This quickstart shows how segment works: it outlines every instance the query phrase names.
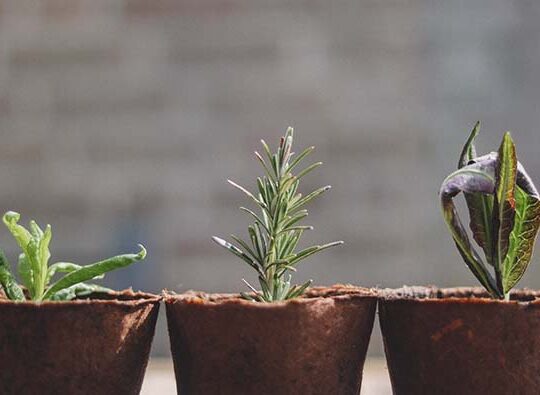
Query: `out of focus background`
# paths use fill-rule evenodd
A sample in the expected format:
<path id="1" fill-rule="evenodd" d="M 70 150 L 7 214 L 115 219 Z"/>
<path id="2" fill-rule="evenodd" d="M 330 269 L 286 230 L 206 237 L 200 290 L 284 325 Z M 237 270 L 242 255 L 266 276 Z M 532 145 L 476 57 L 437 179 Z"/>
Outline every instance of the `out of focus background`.
<path id="1" fill-rule="evenodd" d="M 249 267 L 211 242 L 210 235 L 244 234 L 250 219 L 236 208 L 249 202 L 225 182 L 228 177 L 251 189 L 261 171 L 253 155 L 262 137 L 274 146 L 288 125 L 295 126 L 297 150 L 315 144 L 314 159 L 326 164 L 304 181 L 303 192 L 330 183 L 334 189 L 312 204 L 309 222 L 317 228 L 306 237 L 306 243 L 344 239 L 345 245 L 313 257 L 302 265 L 295 281 L 314 279 L 317 284 L 348 282 L 369 286 L 392 287 L 404 284 L 467 285 L 476 283 L 458 255 L 441 218 L 437 195 L 441 180 L 455 168 L 460 149 L 476 119 L 483 122 L 478 148 L 482 152 L 496 149 L 503 132 L 512 129 L 519 156 L 534 179 L 540 181 L 540 77 L 540 4 L 535 2 L 486 0 L 442 2 L 403 1 L 123 0 L 0 0 L 0 209 L 21 211 L 24 221 L 33 218 L 53 225 L 53 259 L 89 263 L 109 255 L 136 250 L 140 241 L 150 250 L 147 261 L 106 277 L 106 285 L 158 292 L 164 288 L 176 290 L 238 291 L 244 289 L 241 278 L 254 279 Z M 540 266 L 536 257 L 521 285 L 540 288 Z M 157 332 L 154 355 L 168 356 L 168 342 L 164 325 Z M 0 244 L 14 261 L 17 247 L 4 229 L 0 229 Z M 380 337 L 376 328 L 370 354 L 381 355 Z"/>

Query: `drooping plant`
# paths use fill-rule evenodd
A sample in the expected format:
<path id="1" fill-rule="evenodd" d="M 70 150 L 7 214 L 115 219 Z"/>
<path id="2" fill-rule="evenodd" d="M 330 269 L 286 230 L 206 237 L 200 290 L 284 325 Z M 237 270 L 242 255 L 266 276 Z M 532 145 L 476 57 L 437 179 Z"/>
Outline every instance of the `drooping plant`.
<path id="1" fill-rule="evenodd" d="M 474 141 L 479 131 L 479 122 L 474 127 L 462 151 L 458 164 L 458 170 L 448 176 L 441 185 L 440 196 L 444 217 L 459 251 L 466 264 L 480 282 L 494 298 L 509 299 L 510 291 L 521 279 L 531 260 L 534 245 L 540 224 L 540 196 L 532 181 L 517 158 L 515 145 L 509 132 L 505 133 L 498 151 L 478 157 L 475 150 Z M 485 263 L 473 246 L 455 208 L 453 198 L 463 191 L 470 218 L 470 227 L 474 240 L 483 251 L 485 258 Z"/>
<path id="2" fill-rule="evenodd" d="M 236 245 L 214 236 L 214 241 L 240 258 L 257 272 L 261 290 L 259 291 L 245 280 L 246 285 L 251 289 L 252 293 L 240 293 L 245 299 L 263 302 L 286 300 L 302 295 L 312 282 L 311 280 L 301 285 L 291 285 L 291 272 L 296 271 L 296 265 L 302 260 L 325 249 L 342 244 L 342 241 L 312 246 L 296 252 L 299 241 L 304 231 L 313 229 L 312 226 L 299 225 L 299 222 L 307 216 L 308 212 L 304 207 L 308 202 L 330 189 L 330 185 L 320 188 L 304 196 L 298 192 L 300 179 L 321 165 L 321 162 L 314 163 L 295 174 L 292 173 L 308 155 L 313 151 L 314 147 L 309 147 L 296 156 L 292 153 L 293 135 L 293 128 L 288 128 L 275 153 L 271 152 L 269 147 L 262 139 L 261 141 L 267 160 L 259 152 L 254 153 L 266 172 L 265 176 L 257 178 L 258 194 L 253 194 L 233 181 L 227 180 L 230 184 L 241 191 L 251 199 L 260 210 L 260 215 L 245 206 L 239 208 L 253 217 L 254 223 L 248 227 L 249 243 L 234 235 L 230 237 L 238 244 Z"/>
<path id="3" fill-rule="evenodd" d="M 19 255 L 17 268 L 22 284 L 26 289 L 26 296 L 22 286 L 18 284 L 12 273 L 4 252 L 0 249 L 0 284 L 7 298 L 16 301 L 30 300 L 37 302 L 48 300 L 70 300 L 78 296 L 83 296 L 95 292 L 103 292 L 110 291 L 109 289 L 95 284 L 89 284 L 85 282 L 103 278 L 105 273 L 127 266 L 137 261 L 143 260 L 146 255 L 146 249 L 140 244 L 140 251 L 136 254 L 126 254 L 113 257 L 90 265 L 82 266 L 68 262 L 58 262 L 49 266 L 50 253 L 49 246 L 52 236 L 51 226 L 47 224 L 45 231 L 41 229 L 35 221 L 30 221 L 29 230 L 19 224 L 20 214 L 10 211 L 3 216 L 3 221 L 23 252 Z M 51 284 L 56 273 L 67 273 L 63 276 Z"/>

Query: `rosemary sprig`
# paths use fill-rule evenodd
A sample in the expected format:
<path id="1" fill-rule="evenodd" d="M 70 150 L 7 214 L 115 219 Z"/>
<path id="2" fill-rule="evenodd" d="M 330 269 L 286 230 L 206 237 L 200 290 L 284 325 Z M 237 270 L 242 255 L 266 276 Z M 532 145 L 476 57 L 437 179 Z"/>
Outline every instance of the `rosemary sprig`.
<path id="1" fill-rule="evenodd" d="M 291 285 L 291 272 L 296 271 L 296 265 L 302 260 L 325 249 L 342 244 L 342 241 L 312 246 L 296 252 L 299 241 L 304 231 L 313 229 L 313 227 L 298 224 L 309 214 L 304 206 L 313 199 L 330 189 L 330 185 L 320 188 L 305 196 L 298 192 L 299 180 L 321 165 L 321 162 L 314 163 L 294 175 L 293 171 L 315 148 L 310 146 L 293 159 L 292 145 L 293 141 L 293 129 L 289 127 L 280 142 L 277 152 L 273 153 L 265 142 L 261 140 L 266 158 L 256 151 L 255 155 L 267 174 L 257 179 L 258 192 L 254 194 L 232 181 L 227 181 L 249 197 L 259 207 L 260 215 L 246 207 L 240 208 L 254 219 L 254 223 L 248 227 L 249 243 L 234 235 L 230 235 L 236 245 L 214 236 L 214 241 L 240 258 L 257 271 L 261 290 L 258 290 L 246 281 L 244 281 L 252 293 L 242 293 L 243 297 L 251 301 L 270 302 L 291 299 L 300 296 L 311 285 L 311 280 L 301 285 Z"/>

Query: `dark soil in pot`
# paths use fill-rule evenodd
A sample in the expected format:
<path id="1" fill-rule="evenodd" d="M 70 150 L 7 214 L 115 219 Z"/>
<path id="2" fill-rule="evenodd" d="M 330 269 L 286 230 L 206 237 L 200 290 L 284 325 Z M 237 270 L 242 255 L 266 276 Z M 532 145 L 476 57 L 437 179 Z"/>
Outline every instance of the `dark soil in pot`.
<path id="1" fill-rule="evenodd" d="M 46 302 L 39 304 L 28 302 L 16 303 L 0 298 L 0 393 L 21 395 L 52 394 L 83 394 L 102 395 L 139 394 L 153 337 L 161 298 L 154 295 L 126 291 L 103 294 L 94 294 L 84 299 L 65 302 Z"/>
<path id="2" fill-rule="evenodd" d="M 304 297 L 288 301 L 267 304 L 247 301 L 236 295 L 189 293 L 181 295 L 169 295 L 165 297 L 169 331 L 179 394 L 255 394 L 259 395 L 272 394 L 358 394 L 361 386 L 362 371 L 373 323 L 376 306 L 376 293 L 370 290 L 348 286 L 335 286 L 327 288 L 314 288 L 308 291 Z"/>
<path id="3" fill-rule="evenodd" d="M 540 291 L 516 291 L 512 293 L 510 302 L 490 299 L 486 292 L 478 288 L 459 288 L 443 289 L 419 287 L 406 287 L 401 289 L 382 291 L 379 306 L 379 315 L 394 394 L 473 394 L 506 395 L 511 394 L 532 395 L 540 394 Z"/>

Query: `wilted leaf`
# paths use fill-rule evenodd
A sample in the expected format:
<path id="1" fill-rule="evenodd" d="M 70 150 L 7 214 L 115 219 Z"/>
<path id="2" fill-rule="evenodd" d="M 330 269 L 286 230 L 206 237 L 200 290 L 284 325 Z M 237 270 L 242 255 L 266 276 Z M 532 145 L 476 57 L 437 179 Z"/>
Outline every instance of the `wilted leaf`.
<path id="1" fill-rule="evenodd" d="M 473 194 L 478 193 L 490 194 L 494 192 L 495 185 L 495 181 L 492 176 L 484 171 L 478 169 L 479 165 L 473 164 L 465 167 L 453 173 L 443 182 L 440 193 L 442 207 L 444 218 L 450 230 L 459 252 L 466 264 L 483 286 L 495 297 L 501 297 L 500 293 L 492 277 L 476 251 L 472 245 L 468 236 L 463 226 L 452 199 L 461 192 L 465 192 Z"/>
<path id="2" fill-rule="evenodd" d="M 469 225 L 474 239 L 484 251 L 488 263 L 493 264 L 494 257 L 493 246 L 493 233 L 492 224 L 493 202 L 493 196 L 481 193 L 464 193 L 468 208 L 470 221 Z M 476 155 L 476 150 L 474 145 L 474 141 L 479 132 L 480 122 L 477 122 L 474 127 L 463 148 L 458 164 L 458 169 L 462 168 L 472 163 L 475 163 Z"/>

